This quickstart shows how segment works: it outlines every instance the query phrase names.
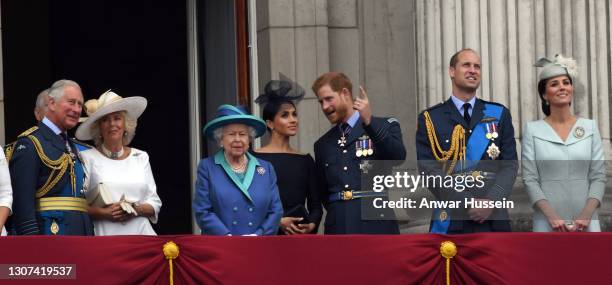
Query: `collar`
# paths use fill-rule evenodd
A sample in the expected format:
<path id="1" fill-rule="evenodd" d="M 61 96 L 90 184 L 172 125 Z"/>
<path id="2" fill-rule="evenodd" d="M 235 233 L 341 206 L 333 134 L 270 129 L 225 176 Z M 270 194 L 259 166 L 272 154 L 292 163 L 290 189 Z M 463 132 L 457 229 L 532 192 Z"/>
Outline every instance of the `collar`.
<path id="1" fill-rule="evenodd" d="M 256 171 L 256 167 L 261 166 L 260 163 L 251 153 L 247 152 L 246 153 L 248 160 L 244 179 L 239 179 L 239 177 L 234 173 L 229 164 L 225 159 L 224 150 L 220 150 L 215 154 L 214 158 L 215 164 L 219 164 L 225 172 L 234 183 L 247 198 L 252 202 L 253 201 L 248 190 L 253 180 Z M 264 175 L 263 173 L 259 173 L 260 175 Z"/>
<path id="2" fill-rule="evenodd" d="M 44 117 L 42 121 L 42 123 L 46 125 L 48 127 L 57 135 L 58 135 L 63 132 L 51 121 L 46 117 Z"/>
<path id="3" fill-rule="evenodd" d="M 219 164 L 220 165 L 225 166 L 231 169 L 229 163 L 226 161 L 223 148 L 221 150 L 216 153 L 214 157 L 214 160 L 215 164 Z M 247 150 L 246 155 L 248 159 L 247 169 L 249 169 L 250 165 L 253 164 L 256 166 L 261 166 L 261 165 L 255 156 L 254 156 L 249 152 Z"/>
<path id="4" fill-rule="evenodd" d="M 348 123 L 351 128 L 354 128 L 356 124 L 359 119 L 360 114 L 359 111 L 355 111 L 347 121 L 346 123 Z M 341 122 L 340 124 L 337 125 L 341 125 Z"/>
<path id="5" fill-rule="evenodd" d="M 453 103 L 461 115 L 462 113 L 463 115 L 463 106 L 466 102 L 463 101 L 451 94 L 451 99 Z M 471 105 L 470 112 L 473 112 L 475 105 L 476 100 L 476 96 L 474 96 L 466 103 L 469 103 Z"/>

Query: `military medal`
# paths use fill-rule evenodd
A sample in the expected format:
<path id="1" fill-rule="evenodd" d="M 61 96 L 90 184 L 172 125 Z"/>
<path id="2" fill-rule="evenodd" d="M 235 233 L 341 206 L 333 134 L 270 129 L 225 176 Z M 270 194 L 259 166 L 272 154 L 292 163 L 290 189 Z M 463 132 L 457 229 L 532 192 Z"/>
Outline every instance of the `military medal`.
<path id="1" fill-rule="evenodd" d="M 344 147 L 346 143 L 347 142 L 345 137 L 343 133 L 341 137 L 338 141 L 338 145 L 342 147 Z"/>
<path id="2" fill-rule="evenodd" d="M 486 151 L 489 156 L 492 160 L 495 160 L 498 156 L 499 158 L 500 152 L 499 148 L 494 144 L 496 143 L 491 143 L 491 144 Z"/>
<path id="3" fill-rule="evenodd" d="M 580 139 L 585 135 L 585 131 L 584 128 L 579 126 L 575 128 L 574 133 L 573 133 L 576 138 Z"/>
<path id="4" fill-rule="evenodd" d="M 495 123 L 491 123 L 492 130 L 492 134 L 491 134 L 493 139 L 499 138 L 498 137 L 499 135 L 496 129 L 496 125 Z"/>
<path id="5" fill-rule="evenodd" d="M 363 155 L 363 151 L 361 145 L 361 140 L 360 142 L 359 140 L 355 142 L 356 151 L 356 155 L 357 157 L 361 157 Z"/>
<path id="6" fill-rule="evenodd" d="M 362 172 L 363 173 L 367 174 L 368 172 L 373 166 L 370 162 L 369 160 L 364 160 L 359 164 L 359 168 Z"/>
<path id="7" fill-rule="evenodd" d="M 441 222 L 444 222 L 448 217 L 448 215 L 446 211 L 444 210 L 442 210 L 439 215 L 439 218 Z"/>
<path id="8" fill-rule="evenodd" d="M 373 155 L 374 151 L 373 150 L 372 140 L 370 139 L 368 139 L 368 147 L 367 151 L 369 156 Z"/>
<path id="9" fill-rule="evenodd" d="M 485 125 L 486 129 L 486 132 L 485 137 L 489 140 L 491 140 L 493 138 L 492 134 L 492 130 L 490 125 L 491 124 L 487 122 Z"/>
<path id="10" fill-rule="evenodd" d="M 499 137 L 499 135 L 496 128 L 496 124 L 492 122 L 493 123 L 488 123 L 487 121 L 486 125 L 486 129 L 487 133 L 486 132 L 485 137 L 489 140 L 493 140 Z"/>
<path id="11" fill-rule="evenodd" d="M 55 220 L 53 220 L 50 226 L 50 232 L 54 235 L 56 235 L 59 231 L 59 227 Z"/>

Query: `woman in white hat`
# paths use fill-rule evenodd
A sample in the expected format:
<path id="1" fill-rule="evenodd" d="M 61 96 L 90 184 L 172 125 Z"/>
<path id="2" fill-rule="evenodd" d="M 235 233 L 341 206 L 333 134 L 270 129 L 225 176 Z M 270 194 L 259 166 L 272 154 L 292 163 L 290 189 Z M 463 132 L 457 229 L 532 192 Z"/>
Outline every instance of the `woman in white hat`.
<path id="1" fill-rule="evenodd" d="M 272 235 L 276 234 L 283 211 L 277 185 L 276 175 L 274 169 L 270 163 L 264 160 L 256 158 L 248 152 L 249 146 L 253 139 L 262 135 L 266 129 L 265 123 L 260 119 L 247 113 L 241 106 L 221 105 L 217 110 L 217 117 L 206 124 L 203 131 L 206 137 L 214 139 L 221 148 L 216 154 L 200 161 L 197 172 L 196 191 L 193 203 L 196 221 L 204 234 L 211 235 L 247 235 L 251 236 Z"/>
<path id="2" fill-rule="evenodd" d="M 597 211 L 603 198 L 606 179 L 602 140 L 595 121 L 578 117 L 572 114 L 571 107 L 576 79 L 576 61 L 558 55 L 552 60 L 544 58 L 539 60 L 536 66 L 543 67 L 539 75 L 538 92 L 540 96 L 542 110 L 546 117 L 541 120 L 527 123 L 523 129 L 522 150 L 522 173 L 527 192 L 534 207 L 533 232 L 601 231 Z"/>
<path id="3" fill-rule="evenodd" d="M 89 213 L 94 220 L 94 230 L 96 235 L 156 235 L 150 223 L 156 223 L 162 203 L 156 192 L 156 185 L 154 181 L 147 153 L 128 146 L 135 134 L 137 119 L 146 108 L 147 100 L 142 97 L 133 97 L 123 98 L 109 90 L 96 99 L 89 100 L 85 103 L 86 111 L 89 117 L 77 128 L 76 137 L 82 140 L 93 140 L 96 148 L 81 152 L 84 163 L 86 178 L 84 185 L 85 194 L 90 205 Z"/>

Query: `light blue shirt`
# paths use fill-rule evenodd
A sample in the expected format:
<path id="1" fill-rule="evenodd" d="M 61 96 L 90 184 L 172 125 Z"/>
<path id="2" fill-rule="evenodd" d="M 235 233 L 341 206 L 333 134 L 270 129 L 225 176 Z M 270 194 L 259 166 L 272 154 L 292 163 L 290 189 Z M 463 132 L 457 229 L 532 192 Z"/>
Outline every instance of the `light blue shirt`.
<path id="1" fill-rule="evenodd" d="M 355 111 L 348 120 L 347 122 L 351 128 L 354 128 L 358 120 L 360 115 L 359 111 Z"/>
<path id="2" fill-rule="evenodd" d="M 451 99 L 459 112 L 462 116 L 464 115 L 464 111 L 463 106 L 465 103 L 469 103 L 471 107 L 469 108 L 469 112 L 468 110 L 470 116 L 472 115 L 476 99 L 476 97 L 475 96 L 467 102 L 465 102 L 463 101 L 451 94 Z"/>
<path id="3" fill-rule="evenodd" d="M 42 123 L 49 127 L 56 135 L 58 135 L 63 132 L 51 121 L 46 117 L 44 117 L 42 121 Z"/>

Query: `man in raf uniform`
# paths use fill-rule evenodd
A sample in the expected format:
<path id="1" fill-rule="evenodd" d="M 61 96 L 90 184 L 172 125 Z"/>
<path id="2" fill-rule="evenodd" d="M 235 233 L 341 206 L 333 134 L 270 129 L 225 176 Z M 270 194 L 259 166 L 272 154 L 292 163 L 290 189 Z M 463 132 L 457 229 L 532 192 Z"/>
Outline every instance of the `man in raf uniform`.
<path id="1" fill-rule="evenodd" d="M 419 115 L 416 139 L 417 157 L 420 169 L 427 175 L 470 175 L 474 177 L 480 176 L 484 183 L 483 187 L 460 192 L 455 189 L 440 187 L 430 189 L 438 200 L 459 201 L 463 204 L 466 198 L 482 202 L 501 201 L 509 196 L 516 176 L 517 166 L 516 162 L 517 158 L 513 126 L 509 110 L 502 105 L 476 98 L 476 92 L 480 84 L 481 64 L 479 55 L 473 49 L 462 49 L 452 56 L 448 70 L 452 83 L 452 94 L 448 100 L 426 110 Z M 465 233 L 499 231 L 511 231 L 507 209 L 491 208 L 462 207 L 462 209 L 438 209 L 434 210 L 430 231 L 434 233 Z"/>
<path id="2" fill-rule="evenodd" d="M 68 139 L 67 131 L 75 126 L 79 120 L 83 104 L 83 96 L 78 83 L 68 80 L 59 80 L 52 85 L 49 92 L 48 108 L 44 117 L 38 125 L 21 134 L 15 144 L 9 164 L 14 197 L 12 221 L 13 232 L 19 235 L 43 234 L 48 235 L 93 235 L 92 225 L 87 212 L 87 204 L 83 196 L 82 187 L 84 173 L 79 156 L 79 152 L 72 140 Z"/>
<path id="3" fill-rule="evenodd" d="M 376 196 L 380 197 L 381 193 L 374 192 L 370 189 L 361 189 L 361 169 L 365 167 L 369 160 L 404 160 L 406 155 L 399 123 L 395 118 L 381 118 L 373 116 L 365 90 L 360 87 L 360 97 L 354 100 L 352 96 L 352 84 L 346 75 L 336 72 L 332 72 L 321 75 L 314 83 L 312 89 L 318 98 L 322 110 L 328 119 L 334 126 L 317 141 L 314 146 L 317 172 L 320 179 L 327 214 L 325 222 L 325 234 L 399 234 L 399 229 L 392 210 L 389 209 L 378 214 L 383 220 L 363 220 L 362 215 L 362 204 L 369 209 L 373 208 L 372 201 Z"/>

